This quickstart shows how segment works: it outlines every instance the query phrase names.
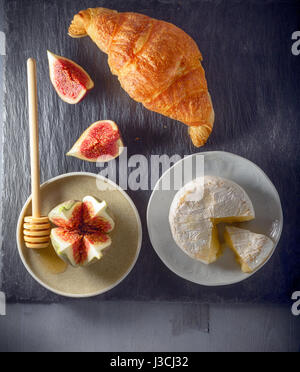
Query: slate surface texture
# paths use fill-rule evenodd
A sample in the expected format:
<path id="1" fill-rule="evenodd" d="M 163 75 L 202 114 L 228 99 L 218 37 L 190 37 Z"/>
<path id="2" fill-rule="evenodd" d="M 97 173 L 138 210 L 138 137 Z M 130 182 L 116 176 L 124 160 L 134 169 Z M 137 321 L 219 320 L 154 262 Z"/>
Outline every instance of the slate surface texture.
<path id="1" fill-rule="evenodd" d="M 126 11 L 134 11 L 171 22 L 182 28 L 196 40 L 204 57 L 204 65 L 216 115 L 215 129 L 207 144 L 200 151 L 222 150 L 238 154 L 254 162 L 264 170 L 278 189 L 283 206 L 285 222 L 281 241 L 273 258 L 258 274 L 243 283 L 228 287 L 207 288 L 190 283 L 177 277 L 164 266 L 151 247 L 147 232 L 145 218 L 150 191 L 129 192 L 139 210 L 144 226 L 144 237 L 141 255 L 132 273 L 120 286 L 95 300 L 152 300 L 210 302 L 288 302 L 293 291 L 300 288 L 299 193 L 300 57 L 292 54 L 292 33 L 299 28 L 300 1 L 244 1 L 230 0 L 202 1 L 132 0 L 90 1 L 85 0 L 61 1 L 10 1 L 4 1 L 5 30 L 7 39 L 7 55 L 5 59 L 5 100 L 6 116 L 3 129 L 3 153 L 4 157 L 2 209 L 3 213 L 3 257 L 2 288 L 10 301 L 49 302 L 64 301 L 38 285 L 27 273 L 18 256 L 15 238 L 16 222 L 23 204 L 30 194 L 26 78 L 26 58 L 35 57 L 38 62 L 38 79 L 42 181 L 67 172 L 76 171 L 100 172 L 96 166 L 64 155 L 85 128 L 96 120 L 109 118 L 119 123 L 129 155 L 142 154 L 148 157 L 152 154 L 187 155 L 199 151 L 191 145 L 185 126 L 147 110 L 132 100 L 121 88 L 116 77 L 112 76 L 107 65 L 107 57 L 87 38 L 75 40 L 67 36 L 67 28 L 74 14 L 84 8 L 100 6 Z M 94 79 L 96 87 L 82 103 L 75 106 L 67 105 L 58 98 L 49 81 L 46 53 L 47 49 L 75 60 L 85 68 Z"/>

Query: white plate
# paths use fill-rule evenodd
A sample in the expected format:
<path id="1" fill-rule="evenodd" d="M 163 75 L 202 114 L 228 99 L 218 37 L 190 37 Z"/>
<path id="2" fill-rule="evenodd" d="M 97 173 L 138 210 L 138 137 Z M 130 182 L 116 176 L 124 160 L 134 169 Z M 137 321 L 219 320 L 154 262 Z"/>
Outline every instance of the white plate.
<path id="1" fill-rule="evenodd" d="M 151 242 L 158 255 L 168 268 L 180 277 L 195 283 L 207 286 L 217 286 L 233 284 L 249 278 L 253 274 L 247 274 L 242 272 L 239 265 L 236 261 L 233 253 L 229 248 L 225 249 L 224 253 L 214 264 L 206 265 L 189 257 L 178 247 L 173 239 L 169 224 L 169 210 L 177 190 L 162 191 L 162 184 L 168 176 L 172 180 L 171 185 L 176 181 L 178 168 L 182 167 L 189 174 L 195 174 L 195 158 L 192 163 L 190 157 L 194 158 L 198 155 L 204 155 L 204 174 L 222 177 L 233 181 L 243 187 L 251 199 L 255 210 L 256 216 L 255 220 L 239 224 L 243 228 L 269 236 L 275 243 L 273 253 L 279 241 L 283 224 L 283 215 L 279 196 L 272 182 L 258 166 L 246 159 L 230 153 L 218 151 L 214 152 L 204 152 L 192 155 L 178 162 L 163 175 L 156 185 L 149 202 L 147 213 L 147 223 Z M 186 183 L 190 181 L 196 176 L 190 176 Z"/>
<path id="2" fill-rule="evenodd" d="M 62 261 L 57 257 L 52 247 L 47 250 L 32 250 L 25 247 L 23 236 L 23 226 L 24 216 L 31 215 L 31 196 L 26 202 L 19 217 L 17 229 L 17 238 L 18 250 L 22 261 L 27 270 L 36 281 L 47 289 L 59 295 L 77 298 L 90 297 L 102 294 L 112 289 L 125 279 L 135 265 L 140 252 L 142 237 L 141 221 L 137 210 L 132 200 L 119 186 L 104 177 L 89 173 L 69 173 L 54 178 L 44 183 L 41 187 L 42 215 L 47 215 L 57 205 L 67 200 L 80 200 L 87 195 L 91 195 L 101 200 L 106 200 L 109 210 L 113 217 L 116 224 L 115 228 L 111 234 L 112 246 L 108 248 L 101 260 L 87 267 L 75 268 L 69 266 L 62 272 L 58 273 L 56 269 L 60 266 Z"/>

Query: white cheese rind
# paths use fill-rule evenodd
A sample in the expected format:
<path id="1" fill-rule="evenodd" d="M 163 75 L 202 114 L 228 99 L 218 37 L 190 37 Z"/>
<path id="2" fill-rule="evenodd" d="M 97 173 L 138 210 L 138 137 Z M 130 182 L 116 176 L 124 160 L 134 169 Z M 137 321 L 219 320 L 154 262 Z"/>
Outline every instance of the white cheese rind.
<path id="1" fill-rule="evenodd" d="M 238 257 L 238 259 L 242 266 L 242 270 L 246 272 L 252 272 L 259 268 L 270 256 L 274 248 L 274 244 L 272 240 L 268 237 L 264 235 L 251 232 L 251 231 L 231 226 L 226 226 L 226 232 L 229 236 L 235 252 Z"/>
<path id="2" fill-rule="evenodd" d="M 224 219 L 233 219 L 233 221 L 248 220 L 254 219 L 255 215 L 252 203 L 250 199 L 244 190 L 240 186 L 233 182 L 219 177 L 210 176 L 206 176 L 194 180 L 185 185 L 175 196 L 170 209 L 169 218 L 170 225 L 173 237 L 178 246 L 187 254 L 191 257 L 207 264 L 214 262 L 217 258 L 219 253 L 217 245 L 219 240 L 213 238 L 214 225 Z"/>

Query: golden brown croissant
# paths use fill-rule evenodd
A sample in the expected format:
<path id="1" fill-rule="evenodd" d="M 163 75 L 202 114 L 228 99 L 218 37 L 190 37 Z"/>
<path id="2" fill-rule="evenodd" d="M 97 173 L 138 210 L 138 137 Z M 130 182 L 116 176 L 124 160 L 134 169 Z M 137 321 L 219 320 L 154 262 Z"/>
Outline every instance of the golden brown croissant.
<path id="1" fill-rule="evenodd" d="M 212 130 L 214 119 L 214 112 L 205 77 L 205 73 L 201 64 L 202 56 L 196 44 L 190 36 L 174 25 L 163 21 L 153 19 L 145 15 L 134 13 L 119 13 L 115 11 L 103 8 L 86 9 L 76 14 L 69 30 L 69 35 L 76 38 L 83 37 L 89 35 L 101 50 L 108 54 L 108 63 L 113 74 L 117 75 L 123 89 L 135 100 L 142 103 L 146 108 L 185 123 L 189 126 L 189 134 L 195 146 L 199 147 L 205 144 Z"/>

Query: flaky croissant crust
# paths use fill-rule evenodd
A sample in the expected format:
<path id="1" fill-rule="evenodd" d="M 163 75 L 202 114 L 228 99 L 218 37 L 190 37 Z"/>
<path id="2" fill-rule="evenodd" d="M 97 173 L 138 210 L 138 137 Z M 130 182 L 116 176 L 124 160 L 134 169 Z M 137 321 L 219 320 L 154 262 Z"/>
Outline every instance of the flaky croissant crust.
<path id="1" fill-rule="evenodd" d="M 212 130 L 214 119 L 214 112 L 211 99 L 208 90 L 204 70 L 201 64 L 202 56 L 194 40 L 181 29 L 172 24 L 135 13 L 119 13 L 115 11 L 103 8 L 95 8 L 81 11 L 76 15 L 69 29 L 70 37 L 81 37 L 89 35 L 101 50 L 108 54 L 108 63 L 113 74 L 117 75 L 123 89 L 135 100 L 142 103 L 146 108 L 182 122 L 189 126 L 189 133 L 195 146 L 202 146 L 207 140 Z"/>

